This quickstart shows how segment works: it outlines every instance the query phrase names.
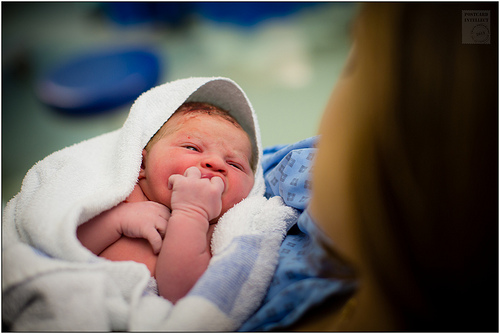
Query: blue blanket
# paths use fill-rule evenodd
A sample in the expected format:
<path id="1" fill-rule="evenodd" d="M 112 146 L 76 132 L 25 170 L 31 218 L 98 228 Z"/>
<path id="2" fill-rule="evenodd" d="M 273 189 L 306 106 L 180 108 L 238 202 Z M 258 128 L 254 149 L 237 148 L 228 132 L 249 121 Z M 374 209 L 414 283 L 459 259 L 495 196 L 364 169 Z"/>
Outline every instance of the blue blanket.
<path id="1" fill-rule="evenodd" d="M 332 260 L 318 244 L 318 236 L 321 235 L 307 211 L 310 193 L 310 172 L 316 150 L 315 145 L 319 137 L 312 137 L 291 145 L 281 145 L 268 148 L 264 150 L 263 167 L 266 186 L 266 196 L 271 197 L 277 195 L 281 196 L 286 204 L 298 209 L 301 213 L 295 226 L 290 229 L 281 246 L 279 263 L 266 296 L 260 308 L 242 326 L 238 331 L 264 331 L 285 329 L 296 322 L 304 315 L 315 307 L 325 302 L 337 299 L 341 301 L 352 294 L 356 286 L 355 280 L 345 278 L 353 276 L 351 270 L 339 261 Z"/>

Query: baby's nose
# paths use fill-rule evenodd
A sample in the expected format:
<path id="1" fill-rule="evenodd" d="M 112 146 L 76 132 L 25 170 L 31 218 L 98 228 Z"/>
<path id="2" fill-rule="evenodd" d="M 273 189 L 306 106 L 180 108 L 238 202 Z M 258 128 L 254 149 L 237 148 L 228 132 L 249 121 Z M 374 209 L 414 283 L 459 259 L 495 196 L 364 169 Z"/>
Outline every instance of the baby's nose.
<path id="1" fill-rule="evenodd" d="M 224 162 L 221 158 L 214 156 L 210 156 L 203 160 L 201 164 L 202 167 L 221 173 L 225 175 L 227 170 Z"/>

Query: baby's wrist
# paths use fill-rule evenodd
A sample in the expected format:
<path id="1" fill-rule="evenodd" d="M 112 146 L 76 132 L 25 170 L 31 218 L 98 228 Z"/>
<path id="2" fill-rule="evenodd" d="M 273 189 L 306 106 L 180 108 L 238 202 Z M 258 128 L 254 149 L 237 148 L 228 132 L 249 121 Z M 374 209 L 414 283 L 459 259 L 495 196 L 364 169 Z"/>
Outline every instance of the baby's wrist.
<path id="1" fill-rule="evenodd" d="M 173 207 L 172 210 L 171 218 L 176 217 L 182 217 L 184 220 L 189 219 L 190 221 L 194 221 L 199 222 L 208 226 L 209 216 L 207 212 L 203 209 L 197 206 L 191 205 L 183 205 L 178 207 Z"/>

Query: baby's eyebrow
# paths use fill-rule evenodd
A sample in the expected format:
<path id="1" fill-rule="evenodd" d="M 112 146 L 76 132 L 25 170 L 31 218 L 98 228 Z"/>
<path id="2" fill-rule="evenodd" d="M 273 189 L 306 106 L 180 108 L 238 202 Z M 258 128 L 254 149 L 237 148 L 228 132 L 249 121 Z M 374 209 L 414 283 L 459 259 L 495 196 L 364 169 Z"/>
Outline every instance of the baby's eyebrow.
<path id="1" fill-rule="evenodd" d="M 242 150 L 236 149 L 232 149 L 231 152 L 231 154 L 229 154 L 229 158 L 232 159 L 236 159 L 246 161 L 250 166 L 251 158 L 251 154 L 248 154 L 248 155 Z"/>

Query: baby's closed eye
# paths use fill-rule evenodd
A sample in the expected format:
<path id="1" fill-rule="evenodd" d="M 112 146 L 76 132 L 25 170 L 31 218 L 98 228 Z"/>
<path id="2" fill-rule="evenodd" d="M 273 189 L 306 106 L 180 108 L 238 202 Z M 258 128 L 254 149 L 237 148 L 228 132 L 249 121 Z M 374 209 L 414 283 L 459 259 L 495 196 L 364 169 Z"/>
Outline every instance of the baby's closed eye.
<path id="1" fill-rule="evenodd" d="M 244 171 L 244 167 L 241 164 L 233 162 L 228 162 L 229 165 L 236 168 L 237 169 L 242 170 L 240 171 Z"/>

